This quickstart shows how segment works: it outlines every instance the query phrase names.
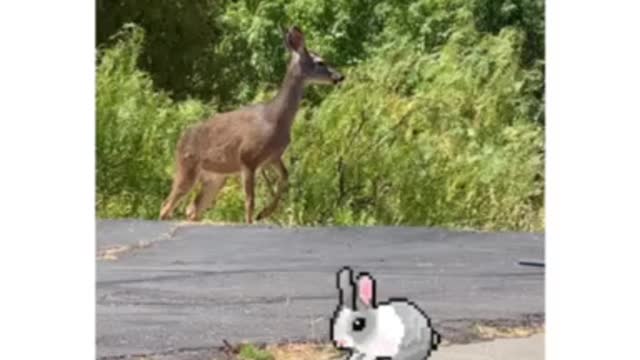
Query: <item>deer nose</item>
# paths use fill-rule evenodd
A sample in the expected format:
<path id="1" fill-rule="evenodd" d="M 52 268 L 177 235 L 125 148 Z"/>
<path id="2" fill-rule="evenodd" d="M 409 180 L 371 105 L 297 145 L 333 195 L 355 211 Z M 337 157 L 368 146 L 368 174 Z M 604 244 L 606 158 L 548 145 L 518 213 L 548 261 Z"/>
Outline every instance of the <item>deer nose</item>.
<path id="1" fill-rule="evenodd" d="M 345 79 L 345 76 L 341 74 L 338 74 L 334 79 L 334 84 L 337 84 L 341 82 Z"/>

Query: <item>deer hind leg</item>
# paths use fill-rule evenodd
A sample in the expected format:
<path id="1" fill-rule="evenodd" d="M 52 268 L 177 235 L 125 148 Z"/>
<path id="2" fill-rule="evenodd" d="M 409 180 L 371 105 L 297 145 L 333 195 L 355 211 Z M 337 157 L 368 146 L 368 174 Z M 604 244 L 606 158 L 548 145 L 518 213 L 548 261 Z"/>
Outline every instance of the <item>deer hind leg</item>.
<path id="1" fill-rule="evenodd" d="M 255 178 L 255 168 L 253 167 L 244 166 L 242 170 L 242 180 L 244 188 L 245 196 L 245 219 L 248 224 L 252 224 L 253 220 L 253 214 L 255 206 L 254 200 Z"/>
<path id="2" fill-rule="evenodd" d="M 200 174 L 202 185 L 201 189 L 194 200 L 189 206 L 186 211 L 187 218 L 191 221 L 199 221 L 206 210 L 210 207 L 215 206 L 215 200 L 218 193 L 224 186 L 227 178 L 227 176 L 219 174 L 206 174 L 203 172 Z"/>
<path id="3" fill-rule="evenodd" d="M 279 176 L 279 180 L 277 189 L 270 203 L 264 207 L 264 209 L 257 215 L 256 220 L 261 220 L 266 218 L 270 216 L 277 208 L 280 199 L 283 193 L 286 192 L 288 185 L 288 172 L 282 160 L 283 159 L 279 159 L 273 164 Z"/>
<path id="4" fill-rule="evenodd" d="M 163 220 L 170 219 L 172 216 L 175 208 L 186 194 L 191 190 L 198 176 L 198 165 L 194 158 L 188 155 L 179 159 L 177 165 L 177 171 L 173 183 L 171 193 L 165 201 L 160 212 L 160 219 Z"/>

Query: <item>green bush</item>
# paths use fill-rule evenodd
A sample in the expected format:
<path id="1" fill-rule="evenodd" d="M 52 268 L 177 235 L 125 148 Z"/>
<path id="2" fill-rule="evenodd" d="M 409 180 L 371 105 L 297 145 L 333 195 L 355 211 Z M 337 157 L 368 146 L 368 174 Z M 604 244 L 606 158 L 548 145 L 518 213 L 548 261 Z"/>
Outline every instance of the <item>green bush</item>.
<path id="1" fill-rule="evenodd" d="M 351 71 L 344 87 L 333 92 L 318 108 L 307 112 L 295 125 L 293 146 L 288 154 L 292 168 L 290 198 L 283 216 L 292 224 L 400 224 L 497 229 L 539 230 L 543 228 L 543 128 L 534 122 L 542 105 L 527 90 L 541 80 L 539 70 L 523 70 L 513 63 L 520 56 L 522 37 L 517 31 L 506 30 L 495 36 L 480 37 L 473 29 L 454 34 L 437 56 L 422 53 L 411 46 L 398 43 L 383 50 L 372 59 Z M 475 42 L 472 48 L 460 45 Z M 493 61 L 486 63 L 487 52 Z"/>
<path id="2" fill-rule="evenodd" d="M 196 76 L 206 80 L 206 73 L 218 76 L 190 87 L 196 97 L 202 88 L 221 89 L 215 97 L 175 101 L 170 93 L 156 87 L 142 60 L 148 52 L 143 29 L 130 24 L 101 45 L 98 58 L 97 83 L 97 212 L 100 217 L 132 217 L 155 218 L 172 182 L 174 149 L 180 132 L 188 125 L 212 113 L 273 96 L 284 72 L 286 58 L 279 27 L 296 19 L 307 35 L 307 45 L 335 62 L 348 76 L 342 87 L 310 87 L 293 128 L 293 141 L 284 159 L 290 170 L 290 191 L 271 221 L 287 225 L 320 225 L 407 224 L 495 230 L 544 230 L 544 22 L 542 1 L 515 0 L 367 0 L 336 2 L 299 0 L 275 2 L 242 1 L 226 2 L 210 13 L 221 34 L 209 47 L 216 69 L 196 68 Z M 220 196 L 216 208 L 205 215 L 212 220 L 243 221 L 243 195 L 237 180 L 231 180 Z M 269 197 L 264 181 L 259 178 L 258 209 Z"/>
<path id="3" fill-rule="evenodd" d="M 148 74 L 138 70 L 137 63 L 145 37 L 141 28 L 132 25 L 126 27 L 114 37 L 114 46 L 100 51 L 96 85 L 97 129 L 96 149 L 97 165 L 97 216 L 115 217 L 130 216 L 155 217 L 162 201 L 163 194 L 170 188 L 174 149 L 178 137 L 185 126 L 201 119 L 206 113 L 206 109 L 200 102 L 193 100 L 174 102 L 164 92 L 155 90 Z"/>

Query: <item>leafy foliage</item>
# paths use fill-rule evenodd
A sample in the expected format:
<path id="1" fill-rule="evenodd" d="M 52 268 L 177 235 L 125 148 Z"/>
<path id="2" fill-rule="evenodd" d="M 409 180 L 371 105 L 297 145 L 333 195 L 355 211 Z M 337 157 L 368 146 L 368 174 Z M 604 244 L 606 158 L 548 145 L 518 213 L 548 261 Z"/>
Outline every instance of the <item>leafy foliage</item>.
<path id="1" fill-rule="evenodd" d="M 293 142 L 284 159 L 290 166 L 289 194 L 272 221 L 290 225 L 340 224 L 406 224 L 486 229 L 541 230 L 544 226 L 544 3 L 539 0 L 343 0 L 201 1 L 177 2 L 156 7 L 156 17 L 140 12 L 138 18 L 123 15 L 148 6 L 145 2 L 122 2 L 117 13 L 106 15 L 99 54 L 97 106 L 98 126 L 98 216 L 115 217 L 125 216 L 156 217 L 160 204 L 170 189 L 175 143 L 184 127 L 212 113 L 272 96 L 284 73 L 286 58 L 280 28 L 296 22 L 306 33 L 308 46 L 324 56 L 348 75 L 343 87 L 309 87 L 293 130 Z M 223 191 L 215 209 L 206 215 L 217 220 L 243 221 L 243 196 L 236 181 L 231 181 Z M 161 57 L 186 46 L 195 49 L 181 62 Z M 147 30 L 128 24 L 114 36 L 105 37 L 124 18 L 140 23 Z M 269 192 L 260 180 L 259 203 L 266 201 Z M 184 30 L 173 36 L 169 31 L 174 25 Z M 202 28 L 214 35 L 201 37 Z M 185 24 L 194 16 L 198 25 Z"/>
<path id="2" fill-rule="evenodd" d="M 127 216 L 134 215 L 148 217 L 155 216 L 156 210 L 162 200 L 162 194 L 160 190 L 171 186 L 171 174 L 166 167 L 172 162 L 175 144 L 184 126 L 200 119 L 205 115 L 206 109 L 199 101 L 191 100 L 176 103 L 163 92 L 154 90 L 152 82 L 148 74 L 139 70 L 136 65 L 143 42 L 143 30 L 135 26 L 127 26 L 116 37 L 114 45 L 100 54 L 100 63 L 97 70 L 97 180 L 97 210 L 99 216 Z"/>

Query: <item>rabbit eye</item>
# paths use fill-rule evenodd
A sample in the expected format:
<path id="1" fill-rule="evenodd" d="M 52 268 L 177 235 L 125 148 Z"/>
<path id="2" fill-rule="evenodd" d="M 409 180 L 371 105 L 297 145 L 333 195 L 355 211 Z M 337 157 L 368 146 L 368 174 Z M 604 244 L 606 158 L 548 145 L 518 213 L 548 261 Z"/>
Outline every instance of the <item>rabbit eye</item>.
<path id="1" fill-rule="evenodd" d="M 353 330 L 356 331 L 361 331 L 365 328 L 366 324 L 366 322 L 365 318 L 357 318 L 353 321 L 352 326 Z"/>

